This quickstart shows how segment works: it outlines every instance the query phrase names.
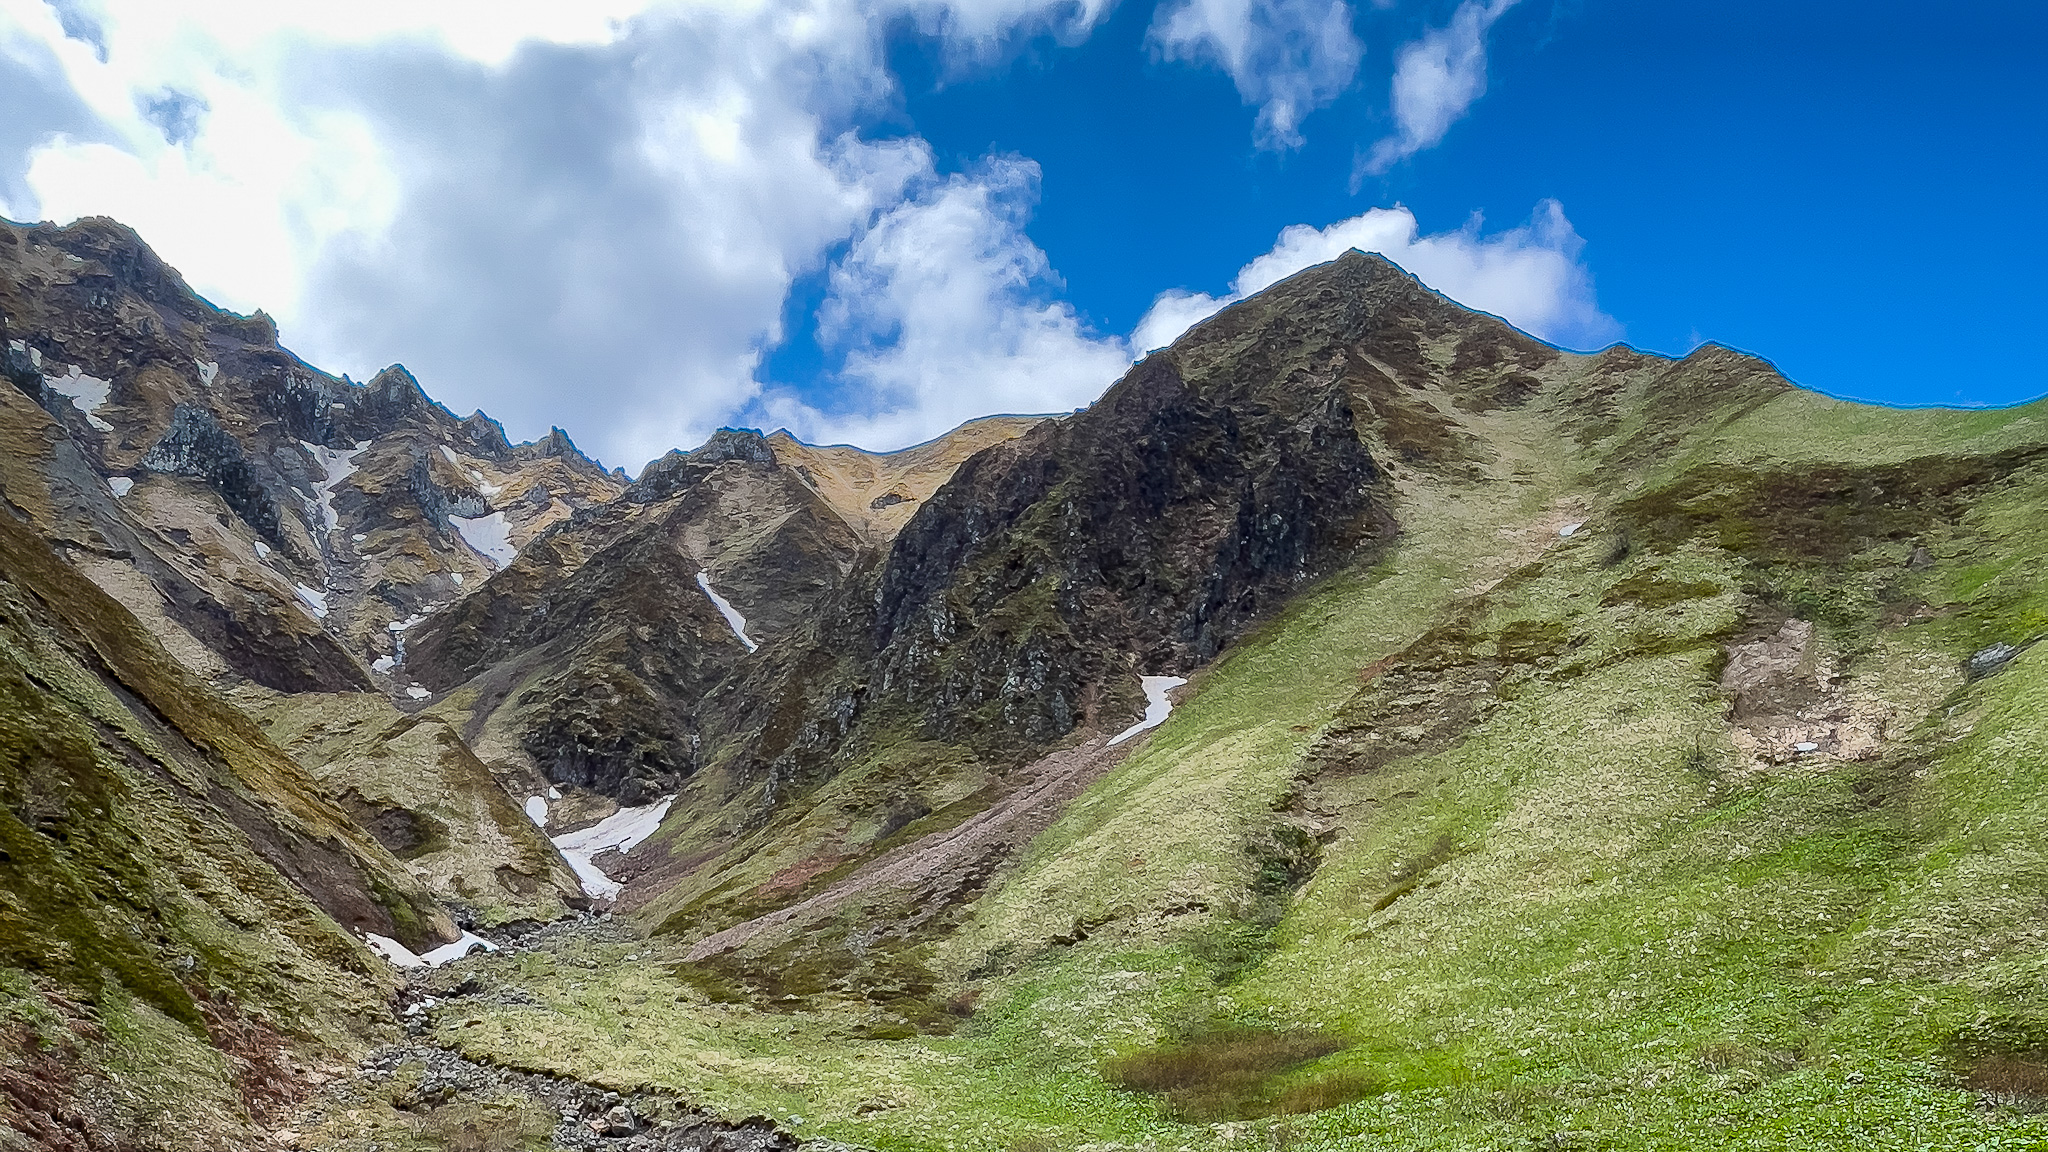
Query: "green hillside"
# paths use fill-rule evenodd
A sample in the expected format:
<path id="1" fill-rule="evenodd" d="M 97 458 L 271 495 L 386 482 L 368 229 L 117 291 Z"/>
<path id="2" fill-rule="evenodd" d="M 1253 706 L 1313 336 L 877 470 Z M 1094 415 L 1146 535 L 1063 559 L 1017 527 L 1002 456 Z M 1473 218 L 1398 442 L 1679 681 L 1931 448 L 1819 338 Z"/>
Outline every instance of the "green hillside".
<path id="1" fill-rule="evenodd" d="M 666 1084 L 732 1111 L 802 1117 L 795 1130 L 893 1149 L 1134 1147 L 1665 1148 L 2033 1148 L 2048 1140 L 2048 926 L 2048 655 L 2029 645 L 2048 631 L 2048 405 L 1998 412 L 1887 411 L 1713 379 L 1754 363 L 1710 348 L 1693 357 L 1690 391 L 1630 382 L 1590 426 L 1582 367 L 1525 408 L 1458 415 L 1485 465 L 1460 477 L 1416 467 L 1399 476 L 1400 543 L 1370 567 L 1326 579 L 1199 676 L 1168 724 L 1083 795 L 981 899 L 897 957 L 930 977 L 904 995 L 950 1011 L 922 1016 L 864 993 L 748 998 L 671 946 L 574 944 L 484 965 L 489 981 L 527 988 L 540 1003 L 474 1010 L 441 1036 L 469 1054 L 623 1085 Z M 756 958 L 761 967 L 845 956 L 862 925 L 853 913 Z"/>

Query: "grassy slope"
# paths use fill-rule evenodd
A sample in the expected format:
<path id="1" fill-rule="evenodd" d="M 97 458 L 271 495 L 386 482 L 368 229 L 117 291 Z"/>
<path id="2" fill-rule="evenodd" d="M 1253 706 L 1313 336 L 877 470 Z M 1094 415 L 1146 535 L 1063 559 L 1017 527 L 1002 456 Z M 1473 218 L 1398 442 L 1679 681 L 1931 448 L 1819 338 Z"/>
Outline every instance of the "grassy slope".
<path id="1" fill-rule="evenodd" d="M 368 875 L 328 873 L 325 878 L 377 926 L 419 938 L 432 903 L 247 721 L 176 664 L 125 611 L 55 557 L 11 518 L 0 519 L 0 943 L 0 1124 L 37 1132 L 40 1125 L 66 1124 L 122 1146 L 174 1148 L 219 1146 L 246 1138 L 249 1116 L 285 1088 L 279 1052 L 347 1054 L 388 1025 L 392 972 L 279 873 L 219 807 L 231 799 L 278 851 L 315 867 L 322 858 L 364 862 Z M 368 847 L 348 857 L 354 836 Z"/>
<path id="2" fill-rule="evenodd" d="M 1206 673 L 1175 717 L 1033 846 L 1022 867 L 932 959 L 938 969 L 983 993 L 981 1012 L 956 1035 L 889 1042 L 850 1039 L 856 1008 L 777 1014 L 713 1002 L 665 970 L 662 956 L 538 955 L 511 960 L 543 1005 L 487 1011 L 452 1037 L 474 1051 L 627 1083 L 670 1083 L 724 1108 L 803 1115 L 807 1128 L 888 1148 L 1226 1145 L 1283 1131 L 1302 1146 L 1495 1147 L 2033 1147 L 2048 1139 L 2048 1120 L 1983 1107 L 1957 1084 L 1957 1057 L 1987 1051 L 2038 1052 L 2048 1031 L 2040 895 L 2048 836 L 2048 649 L 2033 648 L 1995 676 L 1965 685 L 1958 662 L 1981 645 L 2048 631 L 2048 480 L 2032 471 L 1974 489 L 1962 514 L 1911 519 L 1912 540 L 1854 538 L 1846 561 L 1746 560 L 1699 538 L 1641 549 L 1612 567 L 1613 476 L 1544 448 L 1534 416 L 1500 415 L 1489 430 L 1522 482 L 1510 491 L 1410 487 L 1401 549 L 1373 570 L 1320 587 Z M 1716 682 L 1722 646 L 1765 591 L 1825 612 L 1822 644 L 1845 668 L 1847 696 L 1888 710 L 1893 742 L 1875 761 L 1748 766 L 1731 743 Z M 1351 1073 L 1383 1090 L 1344 1107 L 1284 1120 L 1184 1126 L 1097 1075 L 1103 1059 L 1214 1019 L 1325 1029 L 1348 1045 L 1274 1087 Z M 1660 485 L 1700 466 L 1895 462 L 2041 443 L 2040 411 L 1889 413 L 1788 393 L 1696 434 L 1634 475 Z M 1491 702 L 1461 738 L 1356 774 L 1308 775 L 1303 757 L 1373 699 L 1362 670 L 1438 666 L 1420 685 L 1492 667 Z M 1217 931 L 1245 921 L 1260 835 L 1282 805 L 1341 827 L 1261 954 L 1216 949 Z M 1576 644 L 1518 662 L 1501 656 L 1529 626 L 1560 627 Z M 1532 532 L 1576 499 L 1593 506 L 1590 528 L 1569 540 Z M 1513 543 L 1548 536 L 1549 549 L 1476 601 L 1458 598 L 1501 577 Z M 1871 608 L 1880 599 L 1924 602 L 1928 610 L 1881 629 Z M 1907 569 L 1913 540 L 1934 562 Z"/>

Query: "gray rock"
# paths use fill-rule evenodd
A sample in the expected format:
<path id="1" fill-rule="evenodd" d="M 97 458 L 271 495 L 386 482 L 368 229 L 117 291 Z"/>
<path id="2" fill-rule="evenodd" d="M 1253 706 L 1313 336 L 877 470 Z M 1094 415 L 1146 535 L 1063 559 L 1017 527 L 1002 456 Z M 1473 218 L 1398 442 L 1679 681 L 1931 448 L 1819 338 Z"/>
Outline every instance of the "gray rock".
<path id="1" fill-rule="evenodd" d="M 1993 674 L 2010 662 L 2020 651 L 2019 647 L 2004 643 L 1997 643 L 1976 652 L 1966 662 L 1965 670 L 1968 678 L 1974 680 Z"/>

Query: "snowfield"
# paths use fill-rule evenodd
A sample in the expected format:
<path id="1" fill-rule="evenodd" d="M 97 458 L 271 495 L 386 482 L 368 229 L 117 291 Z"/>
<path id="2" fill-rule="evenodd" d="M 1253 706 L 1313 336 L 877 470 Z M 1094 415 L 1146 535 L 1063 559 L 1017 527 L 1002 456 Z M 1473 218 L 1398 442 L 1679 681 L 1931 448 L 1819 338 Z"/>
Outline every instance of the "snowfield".
<path id="1" fill-rule="evenodd" d="M 629 851 L 657 831 L 675 798 L 669 797 L 654 804 L 636 808 L 623 808 L 613 815 L 591 827 L 552 838 L 553 842 L 576 874 L 587 895 L 602 899 L 614 899 L 622 892 L 622 886 L 608 877 L 591 862 L 592 858 L 608 850 Z"/>
<path id="2" fill-rule="evenodd" d="M 315 483 L 315 502 L 324 531 L 332 533 L 338 526 L 338 515 L 332 503 L 333 489 L 356 472 L 355 458 L 370 447 L 370 441 L 359 441 L 352 450 L 343 451 L 301 441 L 301 446 L 322 469 L 324 479 Z"/>
<path id="3" fill-rule="evenodd" d="M 1170 676 L 1143 676 L 1140 682 L 1148 702 L 1143 718 L 1111 739 L 1108 744 L 1115 745 L 1162 724 L 1169 716 L 1173 707 L 1168 695 L 1171 689 L 1188 683 L 1185 678 Z"/>
<path id="4" fill-rule="evenodd" d="M 518 550 L 510 541 L 511 526 L 502 511 L 479 517 L 448 516 L 449 522 L 472 549 L 492 562 L 496 568 L 502 569 L 514 561 Z"/>
<path id="5" fill-rule="evenodd" d="M 697 583 L 714 605 L 724 617 L 736 636 L 750 653 L 758 650 L 758 645 L 746 633 L 746 620 L 731 604 L 711 587 L 707 572 L 700 571 L 697 576 Z"/>
<path id="6" fill-rule="evenodd" d="M 294 584 L 295 594 L 315 617 L 323 619 L 329 613 L 325 592 L 311 588 L 304 584 Z"/>
<path id="7" fill-rule="evenodd" d="M 464 957 L 477 950 L 496 951 L 498 946 L 466 930 L 457 941 L 435 948 L 424 954 L 416 954 L 395 940 L 373 933 L 365 933 L 366 943 L 394 966 L 404 968 L 435 968 Z"/>

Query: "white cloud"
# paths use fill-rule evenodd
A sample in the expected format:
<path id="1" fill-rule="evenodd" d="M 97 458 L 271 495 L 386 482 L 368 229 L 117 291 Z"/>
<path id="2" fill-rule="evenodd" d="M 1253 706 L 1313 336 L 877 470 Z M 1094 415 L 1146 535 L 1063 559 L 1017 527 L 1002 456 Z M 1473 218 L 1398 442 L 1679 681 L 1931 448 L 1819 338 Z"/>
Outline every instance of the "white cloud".
<path id="1" fill-rule="evenodd" d="M 1390 91 L 1397 132 L 1377 143 L 1359 165 L 1363 174 L 1381 175 L 1398 162 L 1438 143 L 1450 128 L 1487 89 L 1486 35 L 1495 22 L 1519 0 L 1464 0 L 1445 27 L 1434 29 L 1400 49 Z"/>
<path id="2" fill-rule="evenodd" d="M 950 38 L 965 56 L 986 55 L 1021 30 L 1080 36 L 1106 11 L 1106 0 L 606 0 L 599 3 L 379 0 L 347 5 L 288 5 L 256 0 L 168 5 L 156 0 L 69 0 L 65 19 L 39 0 L 0 0 L 0 65 L 39 56 L 95 121 L 91 132 L 53 125 L 0 136 L 32 147 L 23 179 L 0 183 L 9 215 L 61 219 L 105 213 L 132 225 L 201 292 L 229 308 L 269 310 L 289 344 L 319 364 L 360 374 L 402 359 L 452 408 L 485 407 L 523 437 L 563 422 L 592 452 L 629 467 L 732 419 L 756 397 L 763 352 L 780 341 L 790 287 L 931 181 L 931 159 L 921 140 L 862 140 L 847 129 L 885 111 L 894 95 L 880 40 L 890 21 L 907 17 Z"/>
<path id="3" fill-rule="evenodd" d="M 1273 249 L 1243 266 L 1225 297 L 1177 292 L 1162 294 L 1138 326 L 1132 344 L 1139 352 L 1161 347 L 1221 307 L 1244 298 L 1304 268 L 1333 259 L 1352 248 L 1379 253 L 1458 303 L 1499 316 L 1546 341 L 1569 347 L 1596 347 L 1619 337 L 1621 327 L 1597 306 L 1591 275 L 1579 260 L 1583 243 L 1555 199 L 1538 204 L 1528 224 L 1488 236 L 1476 218 L 1457 231 L 1422 235 L 1413 214 L 1405 207 L 1377 208 L 1322 229 L 1298 224 L 1282 231 Z"/>
<path id="4" fill-rule="evenodd" d="M 1364 49 L 1352 29 L 1352 9 L 1341 0 L 1180 0 L 1158 12 L 1149 34 L 1152 45 L 1166 59 L 1215 64 L 1230 75 L 1244 102 L 1260 106 L 1255 131 L 1260 147 L 1289 148 L 1301 145 L 1300 122 L 1311 112 L 1330 103 L 1352 84 Z"/>
<path id="5" fill-rule="evenodd" d="M 1028 160 L 998 156 L 968 173 L 940 179 L 927 173 L 916 196 L 883 215 L 831 272 L 829 296 L 821 312 L 821 339 L 847 353 L 839 375 L 848 404 L 826 411 L 786 395 L 771 396 L 764 411 L 805 438 L 890 449 L 928 439 L 966 420 L 994 412 L 1037 413 L 1087 405 L 1130 365 L 1126 342 L 1089 333 L 1070 306 L 1051 297 L 1060 286 L 1044 254 L 1022 231 L 1036 196 L 1039 169 Z"/>

